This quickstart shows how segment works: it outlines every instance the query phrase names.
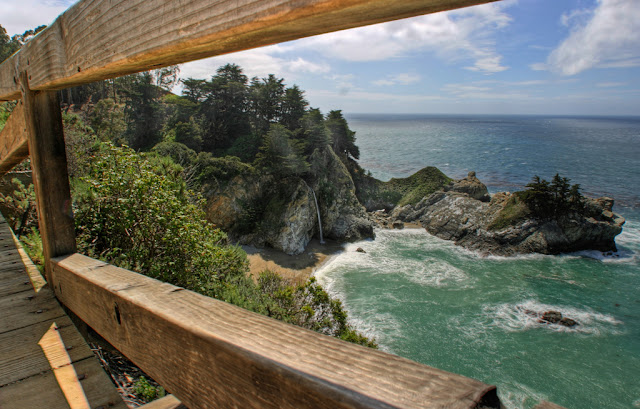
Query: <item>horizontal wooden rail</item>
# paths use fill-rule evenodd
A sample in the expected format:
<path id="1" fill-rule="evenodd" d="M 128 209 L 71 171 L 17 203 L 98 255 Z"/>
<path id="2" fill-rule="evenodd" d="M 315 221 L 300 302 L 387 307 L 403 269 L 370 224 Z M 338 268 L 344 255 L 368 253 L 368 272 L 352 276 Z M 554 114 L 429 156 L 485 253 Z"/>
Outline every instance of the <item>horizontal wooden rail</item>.
<path id="1" fill-rule="evenodd" d="M 24 105 L 22 101 L 19 101 L 1 132 L 0 133 L 0 176 L 2 176 L 29 156 L 28 142 L 24 112 Z"/>
<path id="2" fill-rule="evenodd" d="M 16 54 L 0 65 L 0 101 L 20 98 L 19 73 L 27 71 L 31 90 L 55 90 L 160 67 L 296 39 L 343 29 L 495 1 L 489 0 L 243 0 L 81 0 L 57 19 L 53 24 L 30 41 Z"/>
<path id="3" fill-rule="evenodd" d="M 458 408 L 499 407 L 495 388 L 475 380 L 429 367 L 394 355 L 352 344 L 284 323 L 178 287 L 77 254 L 52 259 L 56 295 L 69 308 L 190 408 L 362 408 Z"/>

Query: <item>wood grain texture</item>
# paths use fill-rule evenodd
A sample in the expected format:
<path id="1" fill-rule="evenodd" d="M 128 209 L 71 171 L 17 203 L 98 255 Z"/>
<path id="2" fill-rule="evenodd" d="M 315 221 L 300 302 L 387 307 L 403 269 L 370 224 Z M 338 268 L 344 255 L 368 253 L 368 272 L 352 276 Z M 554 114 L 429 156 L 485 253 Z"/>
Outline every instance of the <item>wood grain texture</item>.
<path id="1" fill-rule="evenodd" d="M 65 305 L 190 408 L 216 407 L 267 408 L 473 408 L 482 400 L 498 407 L 495 388 L 469 378 L 439 370 L 379 351 L 369 349 L 280 322 L 239 308 L 78 254 L 53 259 L 56 295 Z"/>
<path id="2" fill-rule="evenodd" d="M 5 174 L 28 157 L 29 153 L 25 119 L 24 114 L 24 105 L 20 100 L 0 133 L 0 176 Z"/>
<path id="3" fill-rule="evenodd" d="M 31 285 L 33 289 L 36 293 L 46 286 L 46 281 L 36 266 L 32 261 L 22 246 L 18 238 L 11 232 L 12 237 L 14 245 L 23 264 L 29 278 Z M 0 247 L 2 246 L 0 243 Z"/>
<path id="4" fill-rule="evenodd" d="M 32 90 L 54 90 L 160 67 L 306 37 L 338 30 L 490 2 L 496 0 L 410 0 L 398 1 L 376 0 L 104 0 L 82 0 L 64 13 L 50 26 L 33 39 L 15 55 L 0 65 L 0 100 L 17 99 L 21 96 L 16 73 L 27 71 Z"/>
<path id="5" fill-rule="evenodd" d="M 174 395 L 168 395 L 164 397 L 151 402 L 139 407 L 139 409 L 189 409 L 181 403 Z"/>
<path id="6" fill-rule="evenodd" d="M 48 282 L 52 282 L 49 275 L 51 270 L 47 262 L 53 257 L 75 252 L 76 247 L 75 236 L 75 228 L 73 218 L 62 120 L 59 101 L 57 93 L 53 91 L 33 91 L 28 88 L 27 73 L 22 73 L 21 78 L 25 115 L 30 151 L 32 172 L 37 205 L 39 228 L 42 239 L 45 267 Z"/>
<path id="7" fill-rule="evenodd" d="M 68 352 L 72 362 L 82 360 L 93 356 L 93 354 L 68 317 L 62 315 L 53 321 L 49 320 L 16 330 L 0 334 L 0 361 L 2 365 L 0 369 L 0 387 L 41 373 L 51 369 L 50 365 L 38 343 L 54 322 L 66 346 L 71 348 Z"/>
<path id="8" fill-rule="evenodd" d="M 52 371 L 42 373 L 11 384 L 0 387 L 0 408 L 5 409 L 72 409 L 66 399 Z M 108 376 L 102 369 L 94 356 L 74 363 L 75 370 L 82 379 L 80 382 L 89 402 L 90 407 L 94 409 L 128 409 L 127 406 L 117 393 Z"/>
<path id="9" fill-rule="evenodd" d="M 77 404 L 70 405 L 69 400 L 61 390 L 69 389 L 59 383 L 77 385 L 78 379 L 56 377 L 52 368 L 60 368 L 65 372 L 72 372 L 67 367 L 73 366 L 75 373 L 82 377 L 81 383 L 85 398 L 91 408 L 127 409 L 125 405 L 90 349 L 64 312 L 47 286 L 38 291 L 32 286 L 19 253 L 13 245 L 13 236 L 4 220 L 0 214 L 0 287 L 8 283 L 14 283 L 20 291 L 7 294 L 0 291 L 0 409 L 20 408 L 73 409 L 79 408 Z M 59 343 L 53 350 L 45 353 L 42 345 L 52 344 L 44 335 L 54 332 Z M 67 359 L 63 362 L 59 361 L 60 356 Z"/>

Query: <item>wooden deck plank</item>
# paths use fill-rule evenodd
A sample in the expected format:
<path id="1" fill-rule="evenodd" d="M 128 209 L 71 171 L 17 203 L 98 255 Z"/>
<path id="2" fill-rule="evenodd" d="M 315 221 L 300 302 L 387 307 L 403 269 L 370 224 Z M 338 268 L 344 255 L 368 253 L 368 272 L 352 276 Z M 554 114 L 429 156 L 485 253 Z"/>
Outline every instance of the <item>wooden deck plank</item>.
<path id="1" fill-rule="evenodd" d="M 0 214 L 0 312 L 0 400 L 0 409 L 21 408 L 76 409 L 103 408 L 127 409 L 126 405 L 84 340 L 43 281 L 36 267 L 20 251 L 7 224 Z"/>
<path id="2" fill-rule="evenodd" d="M 52 325 L 55 324 L 62 339 L 72 362 L 76 362 L 93 356 L 93 353 L 73 325 L 69 317 L 63 316 L 53 322 L 47 321 L 39 323 L 23 328 L 0 334 L 0 361 L 2 365 L 0 369 L 0 387 L 41 373 L 50 370 L 50 364 L 43 352 L 39 342 Z"/>
<path id="3" fill-rule="evenodd" d="M 45 288 L 37 294 L 33 293 L 19 293 L 10 295 L 0 299 L 0 311 L 2 311 L 2 321 L 0 324 L 0 334 L 6 332 L 62 317 L 65 315 L 49 289 Z M 28 280 L 27 275 L 23 273 L 27 282 Z"/>
<path id="4" fill-rule="evenodd" d="M 6 296 L 20 293 L 25 292 L 33 292 L 33 288 L 31 287 L 30 282 L 23 277 L 17 277 L 14 275 L 7 275 L 5 276 L 0 276 L 0 298 Z"/>
<path id="5" fill-rule="evenodd" d="M 67 401 L 52 371 L 46 372 L 0 388 L 0 408 L 5 409 L 83 409 L 87 406 L 75 405 L 71 406 Z M 88 358 L 74 364 L 76 372 L 81 379 L 80 383 L 88 401 L 88 408 L 128 409 L 126 405 L 117 393 L 110 380 L 94 358 Z"/>

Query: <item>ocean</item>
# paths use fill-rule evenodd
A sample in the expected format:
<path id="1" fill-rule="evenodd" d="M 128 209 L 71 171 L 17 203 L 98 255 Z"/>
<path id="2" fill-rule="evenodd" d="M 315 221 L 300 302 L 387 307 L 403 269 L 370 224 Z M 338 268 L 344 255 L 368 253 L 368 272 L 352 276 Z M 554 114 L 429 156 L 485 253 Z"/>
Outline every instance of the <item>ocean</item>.
<path id="1" fill-rule="evenodd" d="M 378 230 L 376 239 L 345 245 L 345 250 L 315 272 L 319 282 L 343 302 L 355 327 L 378 341 L 380 349 L 435 367 L 497 385 L 500 398 L 508 409 L 531 408 L 544 398 L 570 409 L 601 408 L 640 408 L 640 118 L 504 116 L 346 115 L 360 150 L 360 164 L 378 178 L 405 177 L 426 166 L 436 166 L 450 177 L 461 178 L 473 170 L 492 192 L 522 190 L 535 174 L 550 181 L 556 172 L 580 184 L 584 194 L 592 197 L 606 195 L 615 198 L 614 211 L 627 218 L 622 234 L 617 237 L 618 252 L 611 254 L 590 251 L 552 256 L 484 257 L 432 236 L 421 229 Z M 557 310 L 580 324 L 573 328 L 541 324 L 527 312 Z M 367 253 L 355 252 L 361 246 Z"/>

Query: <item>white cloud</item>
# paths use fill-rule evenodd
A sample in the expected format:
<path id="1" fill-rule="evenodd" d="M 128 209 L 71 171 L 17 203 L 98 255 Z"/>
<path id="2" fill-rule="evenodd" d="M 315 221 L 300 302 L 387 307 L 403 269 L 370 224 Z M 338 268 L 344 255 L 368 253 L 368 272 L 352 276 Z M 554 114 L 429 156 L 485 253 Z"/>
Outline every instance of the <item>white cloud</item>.
<path id="1" fill-rule="evenodd" d="M 217 68 L 228 63 L 234 63 L 240 66 L 248 77 L 265 77 L 271 74 L 284 78 L 288 81 L 293 81 L 302 74 L 321 74 L 330 72 L 330 66 L 326 63 L 317 63 L 306 60 L 300 57 L 296 57 L 289 59 L 278 56 L 284 52 L 281 45 L 273 45 L 271 46 L 225 55 L 187 63 L 181 65 L 181 78 L 209 78 L 216 73 Z"/>
<path id="2" fill-rule="evenodd" d="M 0 18 L 0 23 L 6 30 L 9 35 L 19 34 L 42 25 L 49 25 L 61 14 L 75 2 L 74 0 L 43 1 L 41 0 L 10 0 L 6 1 L 2 0 L 0 3 L 0 7 L 2 11 Z"/>
<path id="3" fill-rule="evenodd" d="M 422 51 L 435 53 L 439 57 L 451 62 L 462 60 L 470 60 L 474 62 L 467 69 L 489 73 L 502 71 L 508 68 L 501 64 L 502 57 L 497 53 L 492 34 L 510 24 L 511 18 L 502 10 L 513 2 L 504 2 L 473 7 L 442 13 L 433 14 L 327 34 L 294 42 L 287 46 L 291 49 L 311 49 L 319 52 L 328 57 L 349 61 L 378 61 L 402 57 L 408 54 Z"/>
<path id="4" fill-rule="evenodd" d="M 562 18 L 562 22 L 571 27 L 571 33 L 548 57 L 546 66 L 539 63 L 531 65 L 532 69 L 546 69 L 566 75 L 574 75 L 591 68 L 598 67 L 603 68 L 640 66 L 640 0 L 598 0 L 598 6 L 593 10 L 588 12 L 590 18 L 586 19 L 582 18 L 588 13 L 583 10 L 575 11 Z"/>
<path id="5" fill-rule="evenodd" d="M 396 74 L 398 75 L 389 76 L 384 79 L 376 80 L 378 81 L 373 81 L 373 84 L 379 86 L 407 85 L 419 82 L 421 80 L 421 76 L 417 74 L 406 73 Z"/>

